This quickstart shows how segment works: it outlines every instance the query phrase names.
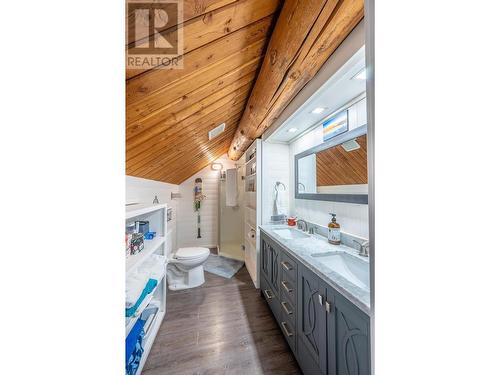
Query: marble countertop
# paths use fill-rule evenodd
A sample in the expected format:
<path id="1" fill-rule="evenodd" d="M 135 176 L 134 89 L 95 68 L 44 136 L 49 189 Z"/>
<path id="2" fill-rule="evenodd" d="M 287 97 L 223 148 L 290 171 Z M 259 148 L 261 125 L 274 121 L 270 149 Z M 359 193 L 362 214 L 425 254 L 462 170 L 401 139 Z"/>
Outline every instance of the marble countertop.
<path id="1" fill-rule="evenodd" d="M 275 229 L 290 228 L 287 225 L 265 224 L 259 228 L 275 241 L 280 244 L 293 256 L 301 261 L 309 268 L 325 280 L 329 284 L 368 315 L 370 314 L 370 293 L 369 289 L 364 289 L 354 284 L 339 274 L 333 269 L 320 262 L 319 259 L 311 256 L 312 252 L 316 253 L 331 251 L 343 251 L 352 255 L 365 262 L 370 262 L 367 258 L 357 256 L 359 251 L 344 245 L 335 245 L 329 244 L 326 238 L 318 235 L 311 235 L 307 238 L 285 239 L 273 232 Z"/>

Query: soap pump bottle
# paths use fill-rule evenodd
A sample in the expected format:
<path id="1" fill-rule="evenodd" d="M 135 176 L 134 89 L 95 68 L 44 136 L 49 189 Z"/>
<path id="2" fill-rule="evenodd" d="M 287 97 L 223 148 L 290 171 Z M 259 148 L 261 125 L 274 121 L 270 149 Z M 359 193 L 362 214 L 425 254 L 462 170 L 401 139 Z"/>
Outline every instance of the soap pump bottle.
<path id="1" fill-rule="evenodd" d="M 340 226 L 341 225 L 336 222 L 336 214 L 332 213 L 329 214 L 333 216 L 330 223 L 328 223 L 328 242 L 335 245 L 340 245 L 341 242 L 340 237 Z"/>

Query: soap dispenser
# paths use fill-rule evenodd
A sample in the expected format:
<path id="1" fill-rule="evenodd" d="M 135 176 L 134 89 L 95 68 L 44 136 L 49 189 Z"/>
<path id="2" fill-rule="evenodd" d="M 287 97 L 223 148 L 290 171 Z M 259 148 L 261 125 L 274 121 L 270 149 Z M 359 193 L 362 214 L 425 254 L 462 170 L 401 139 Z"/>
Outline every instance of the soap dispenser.
<path id="1" fill-rule="evenodd" d="M 332 213 L 329 214 L 333 216 L 330 223 L 328 223 L 328 242 L 335 245 L 340 245 L 341 241 L 340 236 L 340 226 L 341 225 L 336 222 L 336 214 Z"/>

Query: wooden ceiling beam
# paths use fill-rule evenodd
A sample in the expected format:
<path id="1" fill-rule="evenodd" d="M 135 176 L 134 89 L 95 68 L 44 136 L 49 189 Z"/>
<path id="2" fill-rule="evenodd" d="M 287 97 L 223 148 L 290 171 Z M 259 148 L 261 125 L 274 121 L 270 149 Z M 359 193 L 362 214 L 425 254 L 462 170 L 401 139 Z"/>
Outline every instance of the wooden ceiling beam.
<path id="1" fill-rule="evenodd" d="M 295 96 L 316 73 L 336 49 L 363 17 L 364 7 L 363 0 L 322 0 L 314 1 L 286 0 L 273 33 L 257 80 L 229 150 L 230 159 L 237 160 L 256 138 L 260 136 L 277 118 Z"/>

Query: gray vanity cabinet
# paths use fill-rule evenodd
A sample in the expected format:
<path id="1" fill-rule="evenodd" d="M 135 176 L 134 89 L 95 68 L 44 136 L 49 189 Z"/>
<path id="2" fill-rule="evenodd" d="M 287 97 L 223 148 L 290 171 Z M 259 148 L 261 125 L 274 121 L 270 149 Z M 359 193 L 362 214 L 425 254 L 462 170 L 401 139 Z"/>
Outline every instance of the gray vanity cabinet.
<path id="1" fill-rule="evenodd" d="M 270 251 L 270 246 L 268 242 L 262 239 L 261 241 L 260 260 L 260 274 L 261 278 L 264 277 L 268 280 L 270 279 L 270 271 L 272 267 L 271 260 Z"/>
<path id="2" fill-rule="evenodd" d="M 370 324 L 369 317 L 331 287 L 327 287 L 327 292 L 332 308 L 327 314 L 328 338 L 328 346 L 335 354 L 335 359 L 329 359 L 328 366 L 328 374 L 345 375 L 370 375 Z"/>
<path id="3" fill-rule="evenodd" d="M 324 307 L 326 292 L 326 287 L 322 280 L 314 273 L 302 265 L 299 265 L 298 279 L 298 338 L 297 353 L 299 358 L 299 362 L 305 374 L 327 374 L 327 340 L 326 311 Z"/>
<path id="4" fill-rule="evenodd" d="M 370 318 L 335 289 L 265 234 L 261 232 L 261 290 L 288 343 L 305 375 L 370 375 Z"/>
<path id="5" fill-rule="evenodd" d="M 261 275 L 264 276 L 276 295 L 279 295 L 279 248 L 272 242 L 268 240 L 261 240 Z"/>

